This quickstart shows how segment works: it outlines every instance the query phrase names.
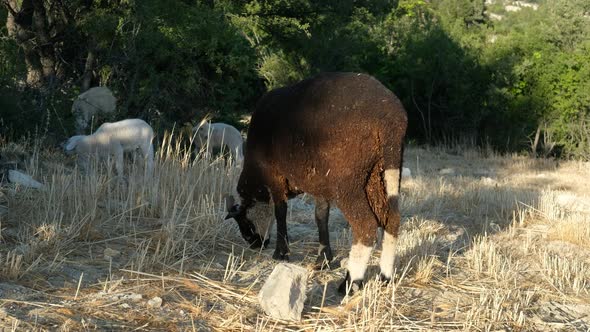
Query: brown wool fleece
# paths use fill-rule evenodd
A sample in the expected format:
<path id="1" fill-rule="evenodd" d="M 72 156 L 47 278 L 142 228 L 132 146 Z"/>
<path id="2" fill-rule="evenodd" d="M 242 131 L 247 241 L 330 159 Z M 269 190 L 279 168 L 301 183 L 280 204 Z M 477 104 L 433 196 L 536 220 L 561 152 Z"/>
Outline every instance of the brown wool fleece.
<path id="1" fill-rule="evenodd" d="M 381 226 L 392 235 L 397 236 L 400 220 L 397 197 L 392 197 L 388 203 L 383 176 L 384 169 L 401 169 L 402 159 L 402 147 L 407 125 L 407 115 L 399 99 L 378 81 L 369 75 L 353 73 L 325 73 L 290 86 L 270 91 L 260 99 L 251 120 L 245 151 L 244 167 L 238 182 L 238 191 L 245 205 L 252 200 L 268 202 L 271 194 L 274 202 L 278 202 L 303 192 L 335 202 L 342 211 L 352 228 L 355 241 L 370 244 L 374 240 L 376 227 Z"/>

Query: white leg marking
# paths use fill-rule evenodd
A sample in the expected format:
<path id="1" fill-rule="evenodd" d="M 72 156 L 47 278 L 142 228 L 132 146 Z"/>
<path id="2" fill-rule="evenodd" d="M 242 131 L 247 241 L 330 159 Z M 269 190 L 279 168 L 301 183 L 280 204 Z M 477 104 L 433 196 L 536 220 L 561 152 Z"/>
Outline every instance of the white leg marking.
<path id="1" fill-rule="evenodd" d="M 388 196 L 388 198 L 394 196 L 398 196 L 399 194 L 399 184 L 400 170 L 398 169 L 387 169 L 384 173 L 384 177 L 386 188 L 386 192 Z"/>
<path id="2" fill-rule="evenodd" d="M 352 246 L 349 256 L 347 267 L 352 281 L 359 280 L 363 280 L 367 266 L 372 250 L 372 246 L 366 246 L 361 243 L 357 243 Z"/>
<path id="3" fill-rule="evenodd" d="M 382 250 L 380 260 L 380 264 L 381 274 L 385 277 L 391 279 L 393 274 L 394 261 L 395 255 L 395 249 L 397 238 L 387 232 L 384 232 L 382 244 Z"/>

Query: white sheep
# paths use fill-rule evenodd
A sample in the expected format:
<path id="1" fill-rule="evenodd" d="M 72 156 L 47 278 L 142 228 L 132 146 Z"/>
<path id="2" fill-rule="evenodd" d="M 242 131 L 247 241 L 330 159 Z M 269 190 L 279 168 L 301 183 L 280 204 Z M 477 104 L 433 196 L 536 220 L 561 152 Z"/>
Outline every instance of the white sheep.
<path id="1" fill-rule="evenodd" d="M 103 123 L 92 135 L 77 135 L 70 138 L 65 145 L 65 149 L 66 153 L 76 153 L 78 157 L 78 163 L 82 169 L 87 170 L 90 157 L 95 156 L 101 158 L 106 158 L 113 156 L 115 160 L 116 170 L 118 175 L 123 175 L 123 158 L 124 152 L 131 152 L 140 149 L 146 163 L 146 174 L 151 174 L 153 167 L 154 154 L 152 142 L 154 135 L 153 130 L 150 125 L 140 119 L 129 119 L 111 123 Z"/>
<path id="2" fill-rule="evenodd" d="M 222 149 L 226 147 L 239 166 L 243 159 L 243 140 L 240 132 L 232 126 L 224 123 L 209 123 L 206 118 L 196 126 L 192 130 L 196 137 L 195 142 L 196 149 L 199 150 L 206 146 L 206 152 L 209 157 L 214 149 Z"/>
<path id="3" fill-rule="evenodd" d="M 72 113 L 74 114 L 75 120 L 76 132 L 79 134 L 83 134 L 93 117 L 99 114 L 109 115 L 114 113 L 116 109 L 116 99 L 107 87 L 94 87 L 79 95 L 72 104 Z"/>

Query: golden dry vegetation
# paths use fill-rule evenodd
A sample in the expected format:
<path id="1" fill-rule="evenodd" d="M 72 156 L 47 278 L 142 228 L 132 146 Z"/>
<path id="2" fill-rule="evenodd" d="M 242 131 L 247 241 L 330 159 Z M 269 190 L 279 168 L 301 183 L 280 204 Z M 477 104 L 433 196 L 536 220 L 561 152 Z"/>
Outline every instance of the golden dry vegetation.
<path id="1" fill-rule="evenodd" d="M 335 291 L 345 271 L 340 266 L 348 252 L 352 235 L 337 208 L 331 211 L 330 228 L 336 256 L 333 270 L 313 271 L 317 246 L 317 231 L 313 217 L 313 200 L 306 195 L 291 201 L 288 218 L 291 241 L 291 262 L 309 269 L 307 297 L 301 322 L 280 322 L 263 314 L 257 302 L 257 293 L 277 262 L 271 259 L 274 243 L 263 251 L 248 250 L 233 220 L 224 220 L 223 194 L 231 191 L 239 171 L 222 160 L 195 161 L 168 137 L 158 151 L 155 175 L 145 180 L 135 165 L 129 165 L 126 179 L 119 179 L 102 167 L 83 176 L 75 169 L 73 160 L 56 151 L 42 151 L 33 144 L 24 145 L 4 144 L 1 148 L 2 156 L 22 155 L 21 169 L 46 185 L 40 191 L 4 182 L 1 189 L 0 250 L 0 331 L 142 330 L 147 331 L 263 331 L 280 330 L 303 331 L 463 330 L 475 331 L 587 331 L 590 327 L 590 206 L 589 190 L 590 164 L 537 159 L 473 149 L 407 148 L 405 162 L 413 177 L 402 180 L 402 201 L 403 224 L 398 247 L 395 283 L 385 286 L 376 281 L 379 248 L 377 244 L 363 291 L 345 299 Z"/>

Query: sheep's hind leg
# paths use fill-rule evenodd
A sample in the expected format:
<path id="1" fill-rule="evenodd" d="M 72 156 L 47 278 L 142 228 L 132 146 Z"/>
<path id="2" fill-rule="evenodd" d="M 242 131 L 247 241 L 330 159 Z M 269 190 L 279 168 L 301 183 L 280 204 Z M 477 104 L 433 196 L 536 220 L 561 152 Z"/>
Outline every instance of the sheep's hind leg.
<path id="1" fill-rule="evenodd" d="M 122 148 L 118 147 L 116 150 L 115 155 L 115 165 L 117 174 L 119 177 L 123 177 L 124 161 L 124 153 Z"/>
<path id="2" fill-rule="evenodd" d="M 318 256 L 315 265 L 315 269 L 320 270 L 325 267 L 331 269 L 330 263 L 333 259 L 333 255 L 331 250 L 328 225 L 330 203 L 325 198 L 315 197 L 315 220 L 318 228 L 319 236 L 319 241 Z"/>
<path id="3" fill-rule="evenodd" d="M 395 250 L 401 218 L 399 208 L 400 179 L 401 175 L 400 169 L 385 170 L 384 175 L 388 205 L 388 213 L 383 235 L 382 244 L 382 250 L 380 260 L 380 279 L 385 282 L 391 281 L 393 274 L 395 255 Z"/>
<path id="4" fill-rule="evenodd" d="M 339 292 L 344 295 L 351 291 L 354 292 L 359 291 L 364 286 L 364 278 L 367 267 L 376 238 L 376 233 L 378 225 L 376 216 L 374 214 L 364 193 L 356 195 L 350 194 L 345 202 L 339 202 L 339 206 L 352 229 L 353 243 L 349 256 L 347 266 L 347 273 L 345 278 L 338 288 Z"/>
<path id="5" fill-rule="evenodd" d="M 154 153 L 153 146 L 150 142 L 149 146 L 143 146 L 141 149 L 142 155 L 144 162 L 144 173 L 146 177 L 150 177 L 153 175 L 154 161 Z"/>

